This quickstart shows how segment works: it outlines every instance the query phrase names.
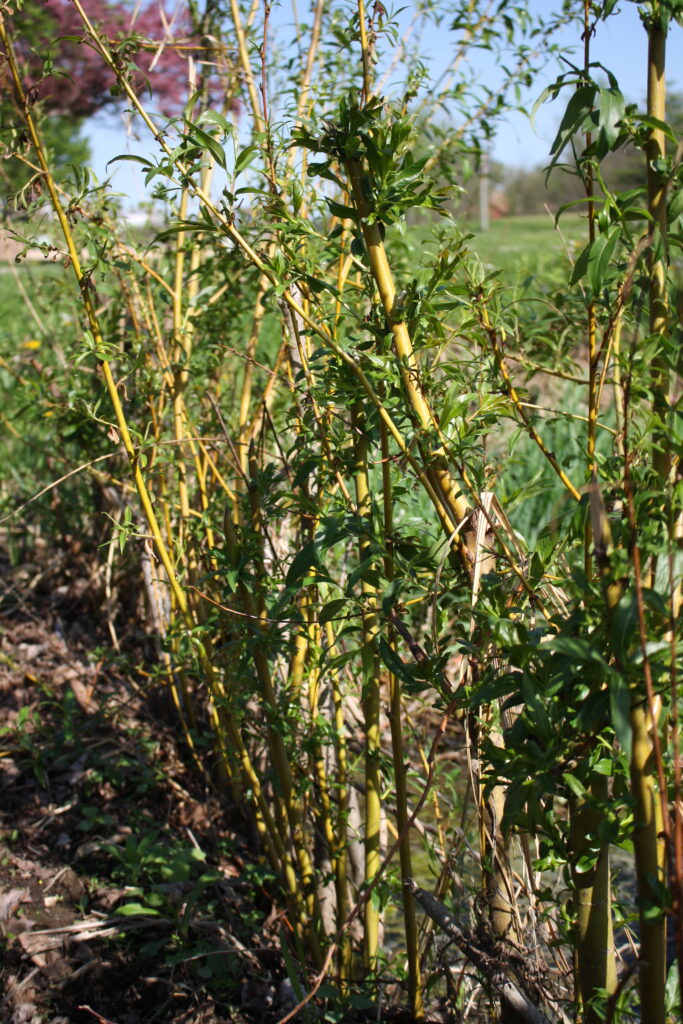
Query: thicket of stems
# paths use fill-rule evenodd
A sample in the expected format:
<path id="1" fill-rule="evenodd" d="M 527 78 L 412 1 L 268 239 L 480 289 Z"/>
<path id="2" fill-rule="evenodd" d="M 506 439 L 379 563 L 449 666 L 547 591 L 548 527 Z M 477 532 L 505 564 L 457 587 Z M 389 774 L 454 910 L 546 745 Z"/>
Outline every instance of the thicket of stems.
<path id="1" fill-rule="evenodd" d="M 615 890 L 609 849 L 633 843 L 639 916 L 640 1020 L 665 1024 L 666 888 L 679 915 L 680 793 L 670 802 L 667 742 L 677 728 L 676 641 L 681 586 L 676 562 L 679 450 L 667 427 L 679 399 L 669 354 L 672 336 L 667 200 L 678 186 L 678 168 L 666 166 L 665 25 L 659 2 L 648 12 L 648 115 L 640 135 L 647 206 L 635 238 L 617 200 L 603 195 L 601 137 L 627 131 L 604 114 L 590 53 L 591 30 L 603 7 L 582 0 L 584 67 L 570 82 L 577 98 L 595 92 L 568 135 L 585 188 L 586 247 L 571 273 L 563 320 L 576 322 L 575 360 L 582 372 L 559 375 L 582 382 L 583 441 L 572 451 L 560 399 L 551 427 L 534 414 L 505 350 L 523 351 L 530 325 L 454 229 L 435 244 L 437 252 L 412 274 L 390 222 L 442 204 L 431 172 L 438 154 L 407 158 L 417 135 L 410 88 L 393 106 L 380 97 L 373 70 L 386 12 L 359 4 L 348 38 L 356 63 L 327 75 L 335 24 L 325 0 L 316 2 L 310 34 L 292 61 L 289 122 L 273 99 L 281 70 L 270 65 L 269 6 L 247 12 L 231 0 L 227 30 L 216 13 L 204 44 L 229 63 L 220 113 L 191 72 L 189 102 L 179 128 L 161 129 L 132 83 L 120 54 L 75 0 L 86 35 L 160 153 L 146 168 L 162 182 L 177 230 L 140 254 L 111 233 L 125 332 L 141 355 L 131 370 L 106 308 L 98 304 L 69 201 L 49 162 L 4 16 L 0 36 L 21 118 L 62 236 L 108 403 L 109 436 L 121 455 L 118 490 L 135 495 L 138 528 L 155 553 L 147 596 L 163 668 L 189 756 L 207 779 L 247 810 L 276 879 L 302 978 L 312 970 L 311 999 L 329 968 L 346 995 L 356 981 L 378 980 L 393 956 L 416 1021 L 427 1012 L 428 938 L 444 907 L 421 922 L 413 874 L 432 875 L 435 901 L 466 902 L 457 864 L 468 849 L 467 886 L 476 927 L 458 929 L 458 948 L 502 1000 L 503 1020 L 512 1019 L 511 992 L 532 1021 L 576 1011 L 587 1024 L 615 1016 L 628 976 L 615 957 Z M 537 544 L 513 528 L 504 502 L 506 446 L 511 423 L 523 436 L 545 472 L 545 537 Z M 448 799 L 448 762 L 438 743 L 459 744 L 466 797 L 461 825 Z M 391 905 L 398 907 L 404 937 L 399 951 L 385 949 L 382 936 Z M 468 38 L 493 31 L 495 16 L 465 4 Z M 558 867 L 571 888 L 571 911 L 542 878 Z M 552 401 L 555 366 L 535 364 Z M 614 419 L 602 395 L 606 382 L 619 401 Z M 247 181 L 253 207 L 240 205 L 237 180 Z M 573 512 L 555 517 L 549 507 L 566 498 Z M 647 369 L 638 366 L 646 319 Z M 602 264 L 607 234 L 621 232 Z M 571 958 L 574 979 L 556 979 Z M 552 791 L 542 792 L 533 778 L 535 769 Z M 466 122 L 486 119 L 486 102 Z M 637 491 L 655 478 L 647 502 Z M 236 173 L 224 154 L 234 144 Z M 433 821 L 421 820 L 430 795 Z M 611 748 L 609 769 L 596 757 Z"/>

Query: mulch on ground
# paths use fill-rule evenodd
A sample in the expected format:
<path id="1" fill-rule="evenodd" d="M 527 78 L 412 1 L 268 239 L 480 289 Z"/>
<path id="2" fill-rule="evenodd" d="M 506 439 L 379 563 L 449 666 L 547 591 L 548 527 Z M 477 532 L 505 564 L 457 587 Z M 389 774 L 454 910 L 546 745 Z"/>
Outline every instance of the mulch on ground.
<path id="1" fill-rule="evenodd" d="M 101 558 L 67 535 L 56 549 L 34 540 L 20 567 L 10 567 L 0 539 L 0 1022 L 17 1024 L 275 1024 L 296 1005 L 300 977 L 291 982 L 281 948 L 292 933 L 248 821 L 195 766 L 178 733 L 176 713 L 165 684 L 155 674 L 155 645 L 138 622 L 132 581 L 118 581 L 119 601 L 114 624 L 111 603 L 102 600 Z M 340 1010 L 335 996 L 317 1001 L 313 1015 L 342 1024 L 373 1019 L 389 1024 L 410 1024 L 412 1018 L 388 997 L 380 1012 L 357 992 L 354 1004 Z M 452 1020 L 446 1008 L 433 1006 L 431 1022 Z M 112 647 L 111 626 L 122 641 L 119 654 Z M 211 750 L 199 751 L 210 770 Z M 290 949 L 287 963 L 299 971 Z"/>
<path id="2" fill-rule="evenodd" d="M 198 780 L 178 748 L 165 690 L 135 670 L 135 650 L 126 667 L 122 659 L 112 659 L 108 635 L 98 616 L 86 559 L 66 556 L 12 570 L 4 563 L 0 601 L 0 963 L 0 1020 L 13 1024 L 91 1024 L 96 1021 L 118 1024 L 207 1024 L 214 1021 L 267 1021 L 293 1003 L 279 955 L 280 914 L 264 890 L 243 875 L 250 840 L 245 823 Z M 120 912 L 137 901 L 145 913 Z"/>

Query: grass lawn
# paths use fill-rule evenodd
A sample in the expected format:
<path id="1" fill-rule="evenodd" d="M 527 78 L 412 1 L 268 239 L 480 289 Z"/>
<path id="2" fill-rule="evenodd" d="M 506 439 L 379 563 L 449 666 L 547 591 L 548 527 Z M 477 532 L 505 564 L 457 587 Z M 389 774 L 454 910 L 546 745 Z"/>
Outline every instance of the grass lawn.
<path id="1" fill-rule="evenodd" d="M 65 273 L 62 264 L 45 262 L 25 262 L 19 265 L 0 263 L 0 354 L 7 358 L 15 354 L 18 345 L 27 340 L 40 337 L 41 332 L 36 317 L 44 327 L 43 333 L 47 332 L 57 313 L 54 302 L 54 292 L 50 282 L 59 280 Z M 34 313 L 28 308 L 22 289 L 32 304 Z"/>
<path id="2" fill-rule="evenodd" d="M 486 263 L 502 270 L 506 278 L 510 272 L 520 275 L 544 273 L 553 266 L 575 258 L 587 241 L 587 221 L 576 214 L 562 217 L 557 228 L 549 214 L 540 215 L 508 217 L 492 221 L 488 231 L 480 232 L 478 222 L 469 227 L 474 236 L 470 245 Z"/>
<path id="3" fill-rule="evenodd" d="M 585 217 L 575 214 L 568 214 L 562 217 L 557 228 L 550 214 L 537 215 L 512 216 L 492 221 L 488 231 L 481 232 L 478 221 L 460 223 L 461 229 L 472 236 L 468 244 L 469 249 L 479 256 L 489 271 L 498 269 L 502 281 L 509 286 L 525 285 L 527 279 L 540 277 L 548 283 L 558 283 L 569 278 L 571 265 L 588 241 L 588 229 Z M 410 225 L 406 239 L 431 249 L 432 240 L 437 237 L 442 220 L 435 218 L 433 222 Z M 402 242 L 395 228 L 390 228 L 387 243 L 390 259 Z"/>

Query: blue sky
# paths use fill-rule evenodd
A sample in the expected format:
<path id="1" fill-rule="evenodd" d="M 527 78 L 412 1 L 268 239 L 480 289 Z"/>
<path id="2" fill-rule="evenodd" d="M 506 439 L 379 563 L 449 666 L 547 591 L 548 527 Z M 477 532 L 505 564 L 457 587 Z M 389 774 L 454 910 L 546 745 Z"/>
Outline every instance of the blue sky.
<path id="1" fill-rule="evenodd" d="M 632 0 L 622 0 L 617 7 L 618 14 L 598 26 L 591 50 L 593 60 L 600 61 L 615 74 L 625 97 L 634 102 L 643 103 L 646 90 L 646 56 L 645 33 L 638 14 L 638 5 Z M 93 167 L 100 181 L 113 173 L 115 188 L 129 196 L 126 206 L 136 206 L 145 196 L 140 167 L 129 162 L 106 168 L 108 160 L 120 153 L 151 153 L 153 149 L 142 128 L 139 141 L 125 129 L 121 115 L 110 114 L 91 121 L 88 133 L 92 143 Z M 513 166 L 528 166 L 545 163 L 566 100 L 560 99 L 554 103 L 545 104 L 536 115 L 533 129 L 524 113 L 511 113 L 500 124 L 491 149 L 493 157 Z M 425 36 L 424 52 L 434 72 L 438 73 L 453 58 L 453 36 L 442 29 L 431 29 Z M 670 90 L 683 89 L 683 28 L 673 25 L 668 39 L 667 66 Z M 495 82 L 498 71 L 495 62 L 487 52 L 474 50 L 469 57 L 470 66 L 483 81 Z M 523 105 L 529 113 L 542 90 L 557 76 L 560 69 L 557 61 L 553 61 L 537 79 L 534 85 L 523 98 Z M 291 16 L 289 3 L 285 1 L 279 8 L 274 8 L 272 24 L 283 39 L 290 33 Z M 567 28 L 557 38 L 562 47 L 575 47 L 577 63 L 581 61 L 580 44 L 575 29 Z M 530 0 L 531 9 L 542 17 L 551 13 L 555 6 L 552 0 Z M 311 0 L 298 0 L 299 18 L 306 22 Z M 414 5 L 407 2 L 399 16 L 399 23 L 406 25 Z M 349 10 L 356 5 L 349 2 Z"/>
<path id="2" fill-rule="evenodd" d="M 647 47 L 644 41 L 645 34 L 636 3 L 626 0 L 617 5 L 618 15 L 598 25 L 591 47 L 591 60 L 600 62 L 616 76 L 622 92 L 629 101 L 644 105 L 646 93 Z M 560 98 L 553 103 L 545 103 L 534 120 L 534 132 L 530 129 L 529 120 L 522 115 L 511 115 L 507 123 L 501 126 L 493 151 L 496 157 L 513 165 L 528 166 L 545 162 L 567 99 Z M 667 66 L 668 86 L 673 92 L 683 88 L 683 29 L 673 24 L 667 42 Z M 531 90 L 531 107 L 546 85 L 558 75 L 558 65 L 554 63 Z M 575 33 L 566 29 L 559 38 L 563 45 L 576 46 Z M 552 8 L 551 0 L 538 0 L 530 5 L 540 14 Z M 583 62 L 577 50 L 578 62 Z"/>

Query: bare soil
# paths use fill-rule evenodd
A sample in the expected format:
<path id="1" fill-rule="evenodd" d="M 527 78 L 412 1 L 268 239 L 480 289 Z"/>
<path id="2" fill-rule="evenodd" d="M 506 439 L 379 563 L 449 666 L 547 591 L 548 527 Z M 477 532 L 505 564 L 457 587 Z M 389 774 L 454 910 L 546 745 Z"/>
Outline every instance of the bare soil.
<path id="1" fill-rule="evenodd" d="M 20 567 L 11 567 L 0 542 L 0 1024 L 276 1024 L 298 1001 L 281 950 L 292 932 L 247 820 L 211 780 L 211 749 L 198 749 L 207 774 L 200 772 L 178 734 L 177 717 L 166 682 L 157 675 L 154 644 L 139 623 L 133 582 L 119 579 L 115 630 L 123 651 L 114 653 L 102 593 L 100 552 L 87 553 L 79 540 L 66 536 L 56 548 L 33 542 Z M 347 1009 L 340 1009 L 334 995 L 318 1000 L 308 1019 L 409 1024 L 413 1018 L 392 1001 L 387 988 L 381 1013 L 357 992 Z M 442 1004 L 428 1018 L 434 1024 L 454 1019 Z M 290 949 L 288 960 L 299 975 L 296 984 L 307 977 Z"/>
<path id="2" fill-rule="evenodd" d="M 272 1021 L 293 1003 L 278 951 L 282 917 L 266 889 L 246 866 L 256 861 L 245 822 L 204 783 L 175 739 L 166 688 L 144 674 L 145 649 L 129 652 L 128 660 L 112 658 L 108 635 L 100 623 L 87 559 L 67 550 L 47 564 L 28 564 L 17 570 L 4 563 L 0 593 L 0 1020 L 9 1024 L 151 1024 Z"/>

